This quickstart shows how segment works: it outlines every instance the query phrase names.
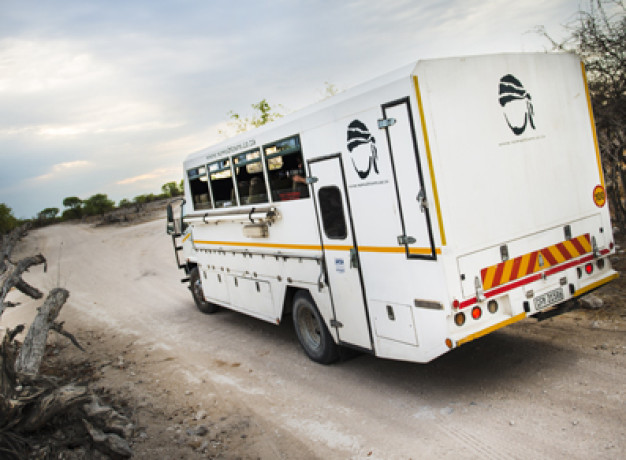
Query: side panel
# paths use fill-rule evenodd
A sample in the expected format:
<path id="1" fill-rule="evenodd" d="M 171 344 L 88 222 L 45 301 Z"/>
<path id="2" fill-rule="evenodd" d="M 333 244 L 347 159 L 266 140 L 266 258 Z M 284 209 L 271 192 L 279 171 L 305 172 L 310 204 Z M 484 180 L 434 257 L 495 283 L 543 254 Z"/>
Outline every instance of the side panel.
<path id="1" fill-rule="evenodd" d="M 275 317 L 272 301 L 270 283 L 243 277 L 228 275 L 228 287 L 231 294 L 231 299 L 233 306 L 250 312 L 254 314 L 269 317 Z"/>
<path id="2" fill-rule="evenodd" d="M 578 58 L 574 55 L 530 54 L 485 56 L 420 62 L 416 68 L 425 114 L 425 118 L 441 200 L 443 222 L 448 240 L 458 254 L 464 254 L 593 215 L 600 210 L 594 202 L 594 190 L 603 183 L 596 156 L 583 76 Z M 608 213 L 605 205 L 602 210 L 604 225 L 608 227 Z M 598 241 L 604 240 L 608 232 L 597 236 Z"/>
<path id="3" fill-rule="evenodd" d="M 201 280 L 205 298 L 210 301 L 218 302 L 230 303 L 227 280 L 225 274 L 211 270 L 202 270 L 202 280 Z"/>

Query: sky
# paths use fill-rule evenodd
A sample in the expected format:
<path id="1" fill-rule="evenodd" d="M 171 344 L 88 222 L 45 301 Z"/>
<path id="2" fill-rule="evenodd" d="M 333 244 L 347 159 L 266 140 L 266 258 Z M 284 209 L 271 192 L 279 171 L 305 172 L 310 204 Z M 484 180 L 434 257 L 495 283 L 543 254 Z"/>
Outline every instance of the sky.
<path id="1" fill-rule="evenodd" d="M 190 153 L 224 140 L 229 111 L 253 116 L 252 104 L 264 98 L 287 114 L 323 99 L 327 82 L 342 91 L 420 59 L 491 53 L 547 51 L 551 44 L 532 30 L 541 25 L 557 40 L 567 35 L 563 26 L 575 18 L 579 0 L 328 0 L 233 0 L 123 0 L 0 0 L 0 203 L 8 204 L 17 218 L 30 218 L 48 206 L 63 209 L 62 200 L 70 195 L 85 198 L 103 192 L 116 201 L 146 193 L 159 193 L 162 183 L 183 179 L 182 161 Z"/>

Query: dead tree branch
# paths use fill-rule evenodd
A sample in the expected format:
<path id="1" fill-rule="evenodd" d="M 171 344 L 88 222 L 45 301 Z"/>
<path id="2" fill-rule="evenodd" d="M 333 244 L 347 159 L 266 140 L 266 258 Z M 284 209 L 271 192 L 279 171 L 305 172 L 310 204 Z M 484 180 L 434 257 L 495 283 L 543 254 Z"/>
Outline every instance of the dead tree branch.
<path id="1" fill-rule="evenodd" d="M 37 316 L 33 320 L 16 361 L 15 368 L 18 374 L 24 376 L 37 376 L 45 350 L 49 330 L 53 327 L 54 322 L 58 316 L 62 307 L 69 296 L 69 292 L 65 289 L 61 288 L 55 288 L 49 294 L 43 306 L 39 307 Z"/>
<path id="2" fill-rule="evenodd" d="M 5 259 L 4 264 L 5 270 L 0 275 L 0 318 L 7 307 L 5 303 L 5 299 L 11 289 L 20 286 L 22 292 L 35 298 L 40 298 L 44 295 L 38 290 L 22 280 L 21 275 L 34 265 L 45 264 L 46 260 L 43 255 L 40 254 L 22 259 L 17 264 L 13 264 L 10 260 Z"/>

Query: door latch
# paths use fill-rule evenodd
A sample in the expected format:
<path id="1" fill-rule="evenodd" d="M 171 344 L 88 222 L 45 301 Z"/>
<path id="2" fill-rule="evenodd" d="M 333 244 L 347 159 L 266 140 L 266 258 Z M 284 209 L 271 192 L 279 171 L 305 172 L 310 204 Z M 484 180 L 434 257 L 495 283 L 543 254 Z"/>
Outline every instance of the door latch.
<path id="1" fill-rule="evenodd" d="M 422 188 L 419 192 L 416 198 L 417 201 L 420 207 L 421 212 L 425 212 L 426 209 L 428 209 L 428 203 L 424 189 Z"/>
<path id="2" fill-rule="evenodd" d="M 388 118 L 384 119 L 379 119 L 378 122 L 378 128 L 381 129 L 387 128 L 394 125 L 396 123 L 396 119 L 394 118 Z"/>
<path id="3" fill-rule="evenodd" d="M 416 239 L 414 237 L 405 235 L 400 235 L 397 237 L 398 245 L 407 245 L 416 243 Z"/>

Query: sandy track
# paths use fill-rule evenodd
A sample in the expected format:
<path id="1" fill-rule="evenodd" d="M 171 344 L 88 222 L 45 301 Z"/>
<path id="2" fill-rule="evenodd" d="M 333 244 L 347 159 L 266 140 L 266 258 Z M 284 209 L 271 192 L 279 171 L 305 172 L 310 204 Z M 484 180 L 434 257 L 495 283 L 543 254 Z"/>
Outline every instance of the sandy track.
<path id="1" fill-rule="evenodd" d="M 333 366 L 322 366 L 309 361 L 299 347 L 289 318 L 279 327 L 227 311 L 205 316 L 197 311 L 177 269 L 163 219 L 130 227 L 91 227 L 84 225 L 58 225 L 33 232 L 28 242 L 46 255 L 50 264 L 47 275 L 35 269 L 28 279 L 47 290 L 59 284 L 69 289 L 72 295 L 61 316 L 69 325 L 83 329 L 119 332 L 115 340 L 132 340 L 173 357 L 159 368 L 161 385 L 169 388 L 173 396 L 191 395 L 200 401 L 208 395 L 232 402 L 232 409 L 250 413 L 264 440 L 250 445 L 244 456 L 258 454 L 263 458 L 494 458 L 618 458 L 625 454 L 626 347 L 624 321 L 599 321 L 580 311 L 540 323 L 528 320 L 464 346 L 425 366 L 360 356 Z M 4 314 L 8 323 L 19 321 L 25 309 Z"/>

